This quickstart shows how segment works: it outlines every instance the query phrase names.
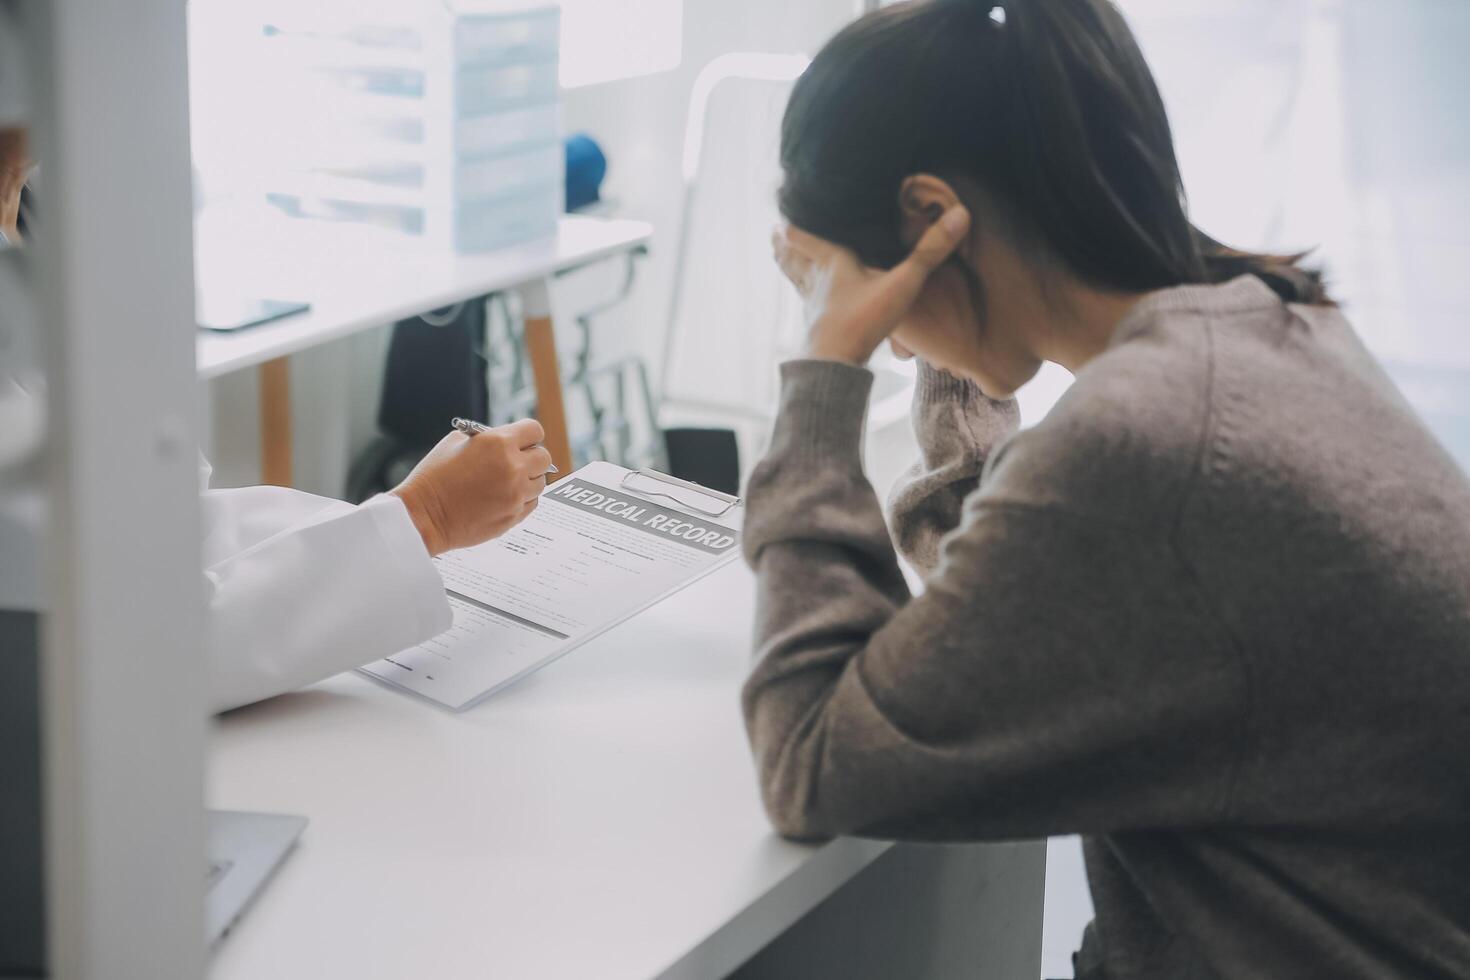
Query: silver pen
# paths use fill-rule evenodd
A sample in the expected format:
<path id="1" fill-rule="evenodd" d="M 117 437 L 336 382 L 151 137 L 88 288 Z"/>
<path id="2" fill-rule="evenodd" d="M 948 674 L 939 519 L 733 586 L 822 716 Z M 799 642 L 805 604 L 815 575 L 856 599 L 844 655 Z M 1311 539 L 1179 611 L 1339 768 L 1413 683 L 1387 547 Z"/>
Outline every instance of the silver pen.
<path id="1" fill-rule="evenodd" d="M 469 436 L 492 431 L 491 427 L 479 422 L 462 418 L 455 418 L 452 423 L 452 428 Z M 547 471 L 548 475 L 556 475 L 560 472 L 553 462 Z"/>

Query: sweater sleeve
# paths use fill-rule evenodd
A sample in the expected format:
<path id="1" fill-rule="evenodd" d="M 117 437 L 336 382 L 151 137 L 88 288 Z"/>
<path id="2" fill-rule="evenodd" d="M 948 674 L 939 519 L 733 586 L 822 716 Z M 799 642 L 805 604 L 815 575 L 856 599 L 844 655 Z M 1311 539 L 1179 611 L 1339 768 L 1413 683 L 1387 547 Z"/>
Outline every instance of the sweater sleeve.
<path id="1" fill-rule="evenodd" d="M 923 597 L 910 598 L 860 457 L 862 421 L 871 375 L 841 364 L 807 361 L 784 365 L 782 406 L 771 453 L 758 468 L 750 485 L 744 547 L 758 578 L 757 663 L 742 700 L 767 810 L 780 833 L 804 840 L 851 833 L 901 839 L 1001 839 L 1208 822 L 1218 816 L 1228 792 L 1243 696 L 1235 660 L 1207 634 L 1208 613 L 1179 580 L 1171 545 L 1106 522 L 980 492 L 965 505 L 960 527 L 946 538 Z"/>
<path id="2" fill-rule="evenodd" d="M 924 575 L 936 568 L 941 538 L 959 525 L 964 502 L 978 488 L 985 463 L 993 450 L 1018 430 L 1021 416 L 1015 400 L 995 401 L 986 397 L 972 381 L 960 380 L 919 361 L 919 377 L 911 416 L 921 456 L 895 487 L 889 502 L 893 534 L 899 553 Z"/>

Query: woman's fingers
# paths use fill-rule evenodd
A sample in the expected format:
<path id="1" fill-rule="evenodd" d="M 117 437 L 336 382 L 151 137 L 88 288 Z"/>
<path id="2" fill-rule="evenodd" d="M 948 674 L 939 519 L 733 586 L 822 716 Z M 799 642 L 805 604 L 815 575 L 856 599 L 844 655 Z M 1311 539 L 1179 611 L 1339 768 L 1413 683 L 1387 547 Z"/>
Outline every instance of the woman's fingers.
<path id="1" fill-rule="evenodd" d="M 773 230 L 772 241 L 773 253 L 777 263 L 783 273 L 800 291 L 805 292 L 809 289 L 812 264 L 811 258 L 794 245 L 790 237 L 790 226 L 783 226 Z"/>
<path id="2" fill-rule="evenodd" d="M 842 247 L 789 224 L 782 224 L 774 230 L 772 238 L 773 253 L 782 271 L 804 295 L 811 292 L 818 286 L 821 272 L 829 271 L 845 259 L 857 266 L 856 258 Z"/>
<path id="3" fill-rule="evenodd" d="M 903 315 L 916 302 L 931 275 L 950 258 L 964 240 L 970 228 L 970 214 L 963 205 L 955 205 L 928 229 L 907 259 L 887 274 L 889 306 Z"/>

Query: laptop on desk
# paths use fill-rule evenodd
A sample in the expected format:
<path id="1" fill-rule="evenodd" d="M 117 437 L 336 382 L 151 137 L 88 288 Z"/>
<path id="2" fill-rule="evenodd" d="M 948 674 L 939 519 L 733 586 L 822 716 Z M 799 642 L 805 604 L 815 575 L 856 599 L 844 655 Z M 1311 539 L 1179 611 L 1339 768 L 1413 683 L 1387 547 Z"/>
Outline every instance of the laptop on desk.
<path id="1" fill-rule="evenodd" d="M 212 947 L 227 934 L 297 842 L 307 823 L 303 817 L 268 814 L 210 811 L 207 815 L 207 871 L 205 905 L 207 941 Z"/>
<path id="2" fill-rule="evenodd" d="M 0 610 L 0 742 L 7 748 L 0 761 L 0 861 L 0 978 L 42 978 L 49 975 L 45 941 L 45 920 L 39 684 L 39 620 L 35 613 Z M 303 817 L 211 811 L 207 816 L 206 939 L 213 946 L 229 931 L 296 843 L 308 822 Z"/>

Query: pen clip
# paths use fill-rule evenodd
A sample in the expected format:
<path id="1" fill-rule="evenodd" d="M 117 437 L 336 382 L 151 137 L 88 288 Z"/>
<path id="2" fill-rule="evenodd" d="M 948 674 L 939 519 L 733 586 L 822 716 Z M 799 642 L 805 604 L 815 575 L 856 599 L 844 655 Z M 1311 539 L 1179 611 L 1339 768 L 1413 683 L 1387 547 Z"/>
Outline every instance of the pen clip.
<path id="1" fill-rule="evenodd" d="M 490 427 L 476 421 L 463 418 L 455 418 L 452 422 L 453 429 L 470 436 L 491 431 Z"/>
<path id="2" fill-rule="evenodd" d="M 621 481 L 620 488 L 649 497 L 657 497 L 669 500 L 681 506 L 713 518 L 723 517 L 742 503 L 741 498 L 717 491 L 646 468 L 628 472 Z M 673 490 L 682 490 L 699 497 L 710 498 L 720 502 L 724 505 L 715 509 L 683 498 L 668 490 L 633 486 L 634 481 L 640 478 L 669 487 Z"/>

